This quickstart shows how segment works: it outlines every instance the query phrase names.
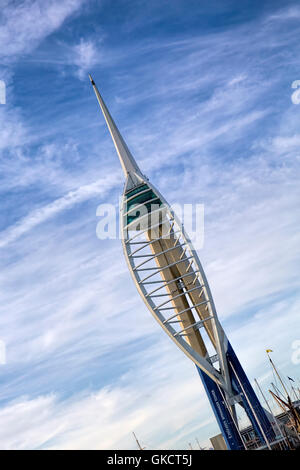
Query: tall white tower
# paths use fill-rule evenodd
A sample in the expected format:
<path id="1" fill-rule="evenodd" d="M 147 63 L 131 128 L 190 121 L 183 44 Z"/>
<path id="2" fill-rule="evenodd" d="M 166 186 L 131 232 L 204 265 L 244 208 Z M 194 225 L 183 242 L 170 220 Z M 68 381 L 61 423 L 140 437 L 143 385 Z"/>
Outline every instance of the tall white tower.
<path id="1" fill-rule="evenodd" d="M 227 445 L 231 449 L 245 449 L 236 418 L 236 405 L 242 406 L 248 415 L 261 441 L 270 448 L 270 443 L 275 437 L 273 429 L 242 368 L 229 342 L 219 321 L 206 277 L 200 261 L 184 228 L 164 198 L 142 173 L 129 150 L 109 112 L 91 76 L 89 76 L 112 138 L 126 178 L 121 209 L 121 224 L 123 249 L 130 273 L 143 300 L 153 316 L 171 339 L 195 364 L 202 380 L 211 404 Z"/>

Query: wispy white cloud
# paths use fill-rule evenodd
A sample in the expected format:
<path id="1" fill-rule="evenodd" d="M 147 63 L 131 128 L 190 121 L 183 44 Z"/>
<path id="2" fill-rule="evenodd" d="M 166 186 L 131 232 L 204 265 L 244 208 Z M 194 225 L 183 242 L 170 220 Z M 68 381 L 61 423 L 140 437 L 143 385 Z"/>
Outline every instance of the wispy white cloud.
<path id="1" fill-rule="evenodd" d="M 45 206 L 35 210 L 19 221 L 13 226 L 5 230 L 4 233 L 0 234 L 0 248 L 1 248 L 14 241 L 24 234 L 50 218 L 56 216 L 61 212 L 74 206 L 74 205 L 86 200 L 96 195 L 103 195 L 117 183 L 118 179 L 109 176 L 100 179 L 90 184 L 82 186 L 70 192 L 64 196 L 50 203 Z"/>
<path id="2" fill-rule="evenodd" d="M 62 25 L 62 24 L 70 15 L 78 10 L 82 4 L 82 0 L 64 0 L 63 2 L 55 0 L 50 0 L 45 3 L 39 0 L 26 0 L 18 3 L 11 1 L 6 2 L 1 11 L 3 20 L 0 32 L 0 53 L 3 59 L 11 59 L 20 54 L 29 52 L 42 40 Z"/>
<path id="3" fill-rule="evenodd" d="M 1 448 L 6 449 L 28 449 L 32 448 L 63 449 L 136 449 L 136 444 L 132 434 L 133 430 L 137 433 L 142 443 L 148 448 L 184 448 L 199 430 L 204 426 L 215 432 L 215 425 L 207 407 L 204 391 L 199 390 L 199 379 L 195 370 L 191 365 L 182 372 L 181 381 L 178 381 L 178 363 L 171 363 L 155 355 L 146 359 L 152 359 L 154 368 L 142 369 L 138 360 L 135 370 L 123 377 L 123 383 L 114 387 L 110 386 L 92 392 L 84 391 L 79 394 L 61 401 L 56 394 L 42 395 L 34 399 L 22 397 L 2 408 L 0 414 L 3 424 L 0 433 Z M 160 380 L 160 388 L 156 387 L 156 380 Z M 204 417 L 203 422 L 199 418 L 201 412 Z M 31 423 L 28 429 L 28 419 Z M 116 412 L 119 417 L 115 419 Z"/>
<path id="4" fill-rule="evenodd" d="M 91 40 L 86 40 L 81 38 L 80 42 L 73 47 L 72 52 L 72 56 L 71 60 L 77 68 L 76 72 L 78 76 L 81 80 L 87 79 L 87 75 L 95 65 L 99 63 L 100 59 L 100 55 L 98 47 L 100 46 Z"/>
<path id="5" fill-rule="evenodd" d="M 273 14 L 269 15 L 266 19 L 267 22 L 271 22 L 275 21 L 279 22 L 283 22 L 291 20 L 295 20 L 299 19 L 300 15 L 300 9 L 299 7 L 294 5 L 286 8 L 283 8 L 277 11 Z"/>
<path id="6" fill-rule="evenodd" d="M 22 145 L 26 142 L 28 138 L 27 127 L 24 122 L 21 116 L 19 111 L 16 109 L 13 110 L 11 106 L 8 104 L 0 107 L 0 119 L 1 131 L 0 148 L 0 152 L 4 151 L 2 150 L 10 151 L 14 150 Z"/>

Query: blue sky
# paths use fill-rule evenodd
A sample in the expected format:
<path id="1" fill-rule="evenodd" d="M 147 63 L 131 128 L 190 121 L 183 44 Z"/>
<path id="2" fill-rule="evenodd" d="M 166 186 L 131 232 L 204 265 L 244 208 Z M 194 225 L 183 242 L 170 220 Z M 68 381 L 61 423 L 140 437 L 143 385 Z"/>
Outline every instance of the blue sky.
<path id="1" fill-rule="evenodd" d="M 140 167 L 171 203 L 203 203 L 205 207 L 205 243 L 199 254 L 208 277 L 220 319 L 251 380 L 257 377 L 265 391 L 273 378 L 264 351 L 271 346 L 274 358 L 283 374 L 299 378 L 299 366 L 292 359 L 294 341 L 299 340 L 299 246 L 299 183 L 300 107 L 291 101 L 293 81 L 300 79 L 299 54 L 299 4 L 294 1 L 158 1 L 2 0 L 0 39 L 0 79 L 6 82 L 6 105 L 0 104 L 0 177 L 1 181 L 0 252 L 0 339 L 6 343 L 7 363 L 0 365 L 0 448 L 35 448 L 134 448 L 133 429 L 148 448 L 185 448 L 198 437 L 203 446 L 218 429 L 193 364 L 174 345 L 155 322 L 141 300 L 127 270 L 120 241 L 96 239 L 97 205 L 109 202 L 117 205 L 123 186 L 123 175 L 113 146 L 87 76 L 91 73 Z"/>

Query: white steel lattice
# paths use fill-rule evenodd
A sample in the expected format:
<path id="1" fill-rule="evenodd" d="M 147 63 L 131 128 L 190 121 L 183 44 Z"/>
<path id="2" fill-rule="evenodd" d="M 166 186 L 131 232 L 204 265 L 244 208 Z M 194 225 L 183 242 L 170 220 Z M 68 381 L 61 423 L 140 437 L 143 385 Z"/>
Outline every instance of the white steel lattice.
<path id="1" fill-rule="evenodd" d="M 121 228 L 123 236 L 123 248 L 130 271 L 139 292 L 153 316 L 172 339 L 185 353 L 196 364 L 201 368 L 215 381 L 226 389 L 226 372 L 222 370 L 224 350 L 224 334 L 217 317 L 213 301 L 205 275 L 197 255 L 180 222 L 160 193 L 147 181 L 138 176 L 139 183 L 134 186 L 129 178 L 124 191 L 121 210 Z M 200 333 L 200 328 L 204 328 L 214 352 L 213 356 L 209 355 L 208 349 Z M 215 368 L 214 363 L 220 366 Z"/>

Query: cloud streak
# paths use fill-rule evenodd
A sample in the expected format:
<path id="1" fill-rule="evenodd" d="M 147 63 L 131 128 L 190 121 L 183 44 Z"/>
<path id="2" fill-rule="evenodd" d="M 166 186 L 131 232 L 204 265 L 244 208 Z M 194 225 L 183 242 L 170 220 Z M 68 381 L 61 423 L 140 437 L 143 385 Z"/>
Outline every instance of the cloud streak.
<path id="1" fill-rule="evenodd" d="M 82 0 L 66 0 L 62 2 L 55 0 L 49 0 L 46 4 L 39 0 L 26 0 L 16 5 L 13 1 L 7 1 L 2 10 L 3 23 L 0 32 L 0 45 L 1 55 L 4 60 L 11 59 L 15 59 L 18 55 L 29 52 L 39 44 L 39 42 L 59 28 L 68 17 L 79 9 L 82 4 Z"/>
<path id="2" fill-rule="evenodd" d="M 16 240 L 23 235 L 45 221 L 56 216 L 61 212 L 71 208 L 75 205 L 96 196 L 102 196 L 111 189 L 113 188 L 118 181 L 118 178 L 106 177 L 98 180 L 93 183 L 79 187 L 75 190 L 71 191 L 64 196 L 40 208 L 33 211 L 13 226 L 6 229 L 2 235 L 0 233 L 0 248 L 2 248 Z"/>

